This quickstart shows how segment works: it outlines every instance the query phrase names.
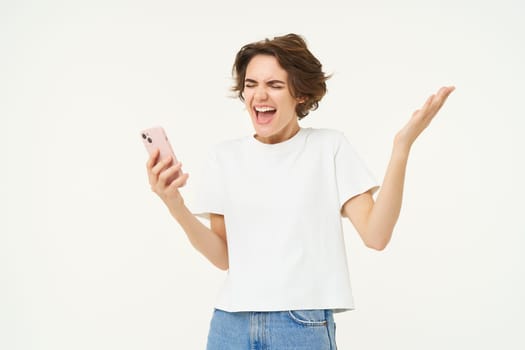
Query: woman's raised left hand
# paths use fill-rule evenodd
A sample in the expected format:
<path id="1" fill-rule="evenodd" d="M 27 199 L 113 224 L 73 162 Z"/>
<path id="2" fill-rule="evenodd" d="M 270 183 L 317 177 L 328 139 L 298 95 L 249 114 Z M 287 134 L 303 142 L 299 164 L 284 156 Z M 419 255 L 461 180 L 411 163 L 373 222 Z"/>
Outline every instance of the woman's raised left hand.
<path id="1" fill-rule="evenodd" d="M 456 88 L 452 86 L 447 87 L 442 87 L 437 93 L 430 96 L 422 107 L 414 112 L 408 123 L 396 134 L 394 143 L 398 146 L 405 148 L 409 150 L 416 139 L 422 132 L 427 127 L 443 105 L 448 97 Z"/>

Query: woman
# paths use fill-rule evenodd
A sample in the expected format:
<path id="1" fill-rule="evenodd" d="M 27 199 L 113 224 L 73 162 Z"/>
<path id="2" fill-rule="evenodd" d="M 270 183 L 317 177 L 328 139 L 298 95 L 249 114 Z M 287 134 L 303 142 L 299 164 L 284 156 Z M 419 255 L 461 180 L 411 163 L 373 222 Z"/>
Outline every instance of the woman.
<path id="1" fill-rule="evenodd" d="M 156 163 L 158 152 L 151 156 L 147 164 L 150 185 L 163 201 L 186 233 L 193 246 L 219 268 L 228 271 L 226 282 L 219 296 L 212 319 L 208 339 L 208 349 L 336 349 L 333 313 L 353 309 L 341 222 L 341 216 L 349 218 L 365 244 L 372 249 L 383 250 L 388 243 L 400 212 L 406 166 L 411 146 L 419 135 L 429 124 L 454 88 L 445 86 L 428 99 L 420 110 L 415 111 L 409 121 L 395 136 L 392 154 L 381 189 L 374 202 L 373 194 L 379 187 L 341 132 L 324 129 L 301 128 L 298 121 L 316 108 L 326 91 L 326 76 L 319 61 L 313 56 L 300 36 L 289 34 L 245 45 L 237 54 L 233 69 L 236 91 L 248 110 L 255 132 L 253 136 L 221 143 L 212 151 L 206 173 L 208 181 L 202 186 L 197 203 L 192 203 L 193 212 L 205 215 L 210 218 L 210 228 L 203 225 L 187 207 L 178 189 L 185 185 L 189 174 L 184 174 L 172 182 L 167 181 L 182 168 L 180 163 L 173 164 L 170 159 Z"/>

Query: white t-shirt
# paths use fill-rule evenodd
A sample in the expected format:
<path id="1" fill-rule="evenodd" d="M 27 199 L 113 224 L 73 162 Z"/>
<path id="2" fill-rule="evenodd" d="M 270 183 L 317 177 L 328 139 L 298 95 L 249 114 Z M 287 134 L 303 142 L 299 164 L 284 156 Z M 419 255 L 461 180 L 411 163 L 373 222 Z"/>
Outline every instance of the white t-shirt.
<path id="1" fill-rule="evenodd" d="M 210 213 L 224 214 L 229 256 L 229 269 L 225 283 L 216 303 L 216 308 L 231 312 L 240 311 L 275 311 L 305 309 L 332 309 L 338 312 L 354 308 L 342 228 L 341 208 L 348 199 L 372 189 L 377 190 L 377 183 L 341 132 L 325 129 L 303 128 L 290 139 L 278 144 L 263 144 L 252 136 L 221 143 L 212 152 L 205 175 L 206 180 L 191 206 L 193 213 L 206 216 Z"/>

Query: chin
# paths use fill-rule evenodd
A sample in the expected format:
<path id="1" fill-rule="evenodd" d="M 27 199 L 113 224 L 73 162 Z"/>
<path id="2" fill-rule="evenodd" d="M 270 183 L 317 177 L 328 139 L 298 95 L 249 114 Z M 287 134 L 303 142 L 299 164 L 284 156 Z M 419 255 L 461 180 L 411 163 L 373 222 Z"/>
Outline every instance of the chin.
<path id="1" fill-rule="evenodd" d="M 258 128 L 256 128 L 254 129 L 256 136 L 265 138 L 271 136 L 273 133 L 270 131 Z"/>
<path id="2" fill-rule="evenodd" d="M 267 124 L 260 124 L 255 120 L 257 119 L 253 119 L 252 122 L 253 127 L 256 133 L 261 136 L 266 136 L 271 135 L 275 132 L 274 128 L 273 123 Z"/>

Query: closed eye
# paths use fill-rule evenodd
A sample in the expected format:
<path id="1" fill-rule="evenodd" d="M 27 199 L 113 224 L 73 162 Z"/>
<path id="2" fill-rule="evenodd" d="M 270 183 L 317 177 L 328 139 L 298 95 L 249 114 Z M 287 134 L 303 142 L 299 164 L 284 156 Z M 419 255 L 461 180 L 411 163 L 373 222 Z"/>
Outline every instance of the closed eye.
<path id="1" fill-rule="evenodd" d="M 284 87 L 285 86 L 285 82 L 280 80 L 269 80 L 271 81 L 267 81 L 267 85 L 271 87 L 271 88 L 280 89 Z"/>
<path id="2" fill-rule="evenodd" d="M 247 88 L 251 88 L 256 86 L 257 84 L 258 83 L 254 80 L 250 79 L 245 79 L 244 87 Z"/>

